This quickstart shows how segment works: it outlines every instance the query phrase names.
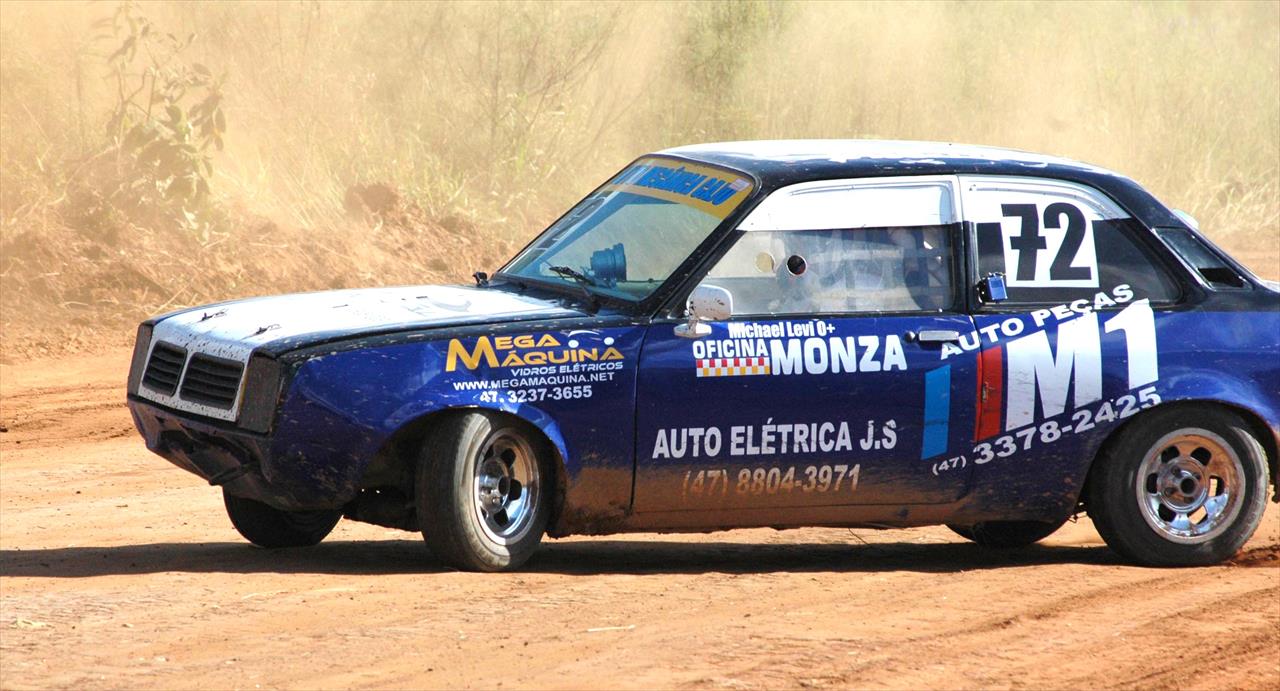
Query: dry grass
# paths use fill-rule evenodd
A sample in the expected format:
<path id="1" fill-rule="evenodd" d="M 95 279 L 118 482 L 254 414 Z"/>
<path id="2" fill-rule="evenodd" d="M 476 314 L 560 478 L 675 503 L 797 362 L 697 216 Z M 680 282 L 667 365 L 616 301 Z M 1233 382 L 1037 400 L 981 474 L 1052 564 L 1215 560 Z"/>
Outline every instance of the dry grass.
<path id="1" fill-rule="evenodd" d="M 226 74 L 227 149 L 216 157 L 212 187 L 225 221 L 206 239 L 174 238 L 178 231 L 78 208 L 74 191 L 90 157 L 108 146 L 104 124 L 114 96 L 90 25 L 115 5 L 0 3 L 0 304 L 6 350 L 17 340 L 42 348 L 49 314 L 81 320 L 86 339 L 156 308 L 254 292 L 461 277 L 490 265 L 605 176 L 645 150 L 704 140 L 813 136 L 935 139 L 1007 146 L 1068 156 L 1121 170 L 1171 204 L 1197 215 L 1208 233 L 1268 275 L 1280 275 L 1280 3 L 921 3 L 557 3 L 143 3 L 137 9 L 169 32 L 197 34 L 189 57 Z M 391 225 L 383 215 L 351 219 L 343 199 L 352 184 L 388 183 L 402 198 Z M 366 242 L 392 231 L 400 240 Z"/>

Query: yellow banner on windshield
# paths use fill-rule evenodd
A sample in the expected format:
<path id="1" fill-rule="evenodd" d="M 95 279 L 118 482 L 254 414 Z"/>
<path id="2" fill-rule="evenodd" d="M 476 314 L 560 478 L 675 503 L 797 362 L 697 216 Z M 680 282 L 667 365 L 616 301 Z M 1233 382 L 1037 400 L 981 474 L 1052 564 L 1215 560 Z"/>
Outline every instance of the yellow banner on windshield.
<path id="1" fill-rule="evenodd" d="M 749 179 L 722 169 L 659 158 L 642 159 L 606 187 L 605 191 L 620 191 L 688 205 L 720 219 L 727 217 L 750 193 L 752 185 Z"/>

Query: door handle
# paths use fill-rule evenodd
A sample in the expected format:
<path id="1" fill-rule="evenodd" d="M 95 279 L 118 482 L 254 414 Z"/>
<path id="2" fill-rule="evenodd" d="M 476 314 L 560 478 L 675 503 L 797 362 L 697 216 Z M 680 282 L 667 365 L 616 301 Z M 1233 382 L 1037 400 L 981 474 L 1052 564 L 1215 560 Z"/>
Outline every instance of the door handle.
<path id="1" fill-rule="evenodd" d="M 954 343 L 959 341 L 961 336 L 959 332 L 955 330 L 935 329 L 924 329 L 917 332 L 915 340 L 922 344 L 933 344 Z M 912 340 L 909 331 L 908 340 Z"/>

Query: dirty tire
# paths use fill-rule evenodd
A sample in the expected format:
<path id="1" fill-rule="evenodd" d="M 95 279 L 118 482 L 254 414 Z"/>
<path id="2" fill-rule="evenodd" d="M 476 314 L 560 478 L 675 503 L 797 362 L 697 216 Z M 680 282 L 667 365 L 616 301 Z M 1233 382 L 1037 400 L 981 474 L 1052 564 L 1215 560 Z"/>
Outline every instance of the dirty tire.
<path id="1" fill-rule="evenodd" d="M 1058 530 L 1066 521 L 1053 522 L 1027 521 L 993 521 L 964 526 L 949 524 L 947 527 L 957 534 L 983 547 L 1002 549 L 1016 548 L 1028 546 L 1046 538 Z"/>
<path id="2" fill-rule="evenodd" d="M 1260 444 L 1237 415 L 1222 408 L 1207 406 L 1181 406 L 1153 411 L 1132 422 L 1097 458 L 1088 482 L 1088 511 L 1106 544 L 1127 560 L 1150 566 L 1193 566 L 1219 563 L 1235 555 L 1255 531 L 1263 515 L 1269 483 L 1265 454 Z"/>
<path id="3" fill-rule="evenodd" d="M 240 534 L 254 544 L 262 547 L 275 548 L 313 546 L 322 541 L 335 527 L 342 515 L 340 510 L 296 511 L 283 511 L 254 500 L 231 495 L 224 490 L 224 504 L 233 525 Z"/>
<path id="4" fill-rule="evenodd" d="M 439 421 L 426 438 L 417 463 L 415 502 L 423 536 L 430 550 L 453 567 L 465 570 L 490 572 L 517 569 L 534 553 L 544 534 L 550 509 L 551 468 L 549 451 L 541 438 L 521 423 L 499 414 L 474 411 L 452 414 Z"/>

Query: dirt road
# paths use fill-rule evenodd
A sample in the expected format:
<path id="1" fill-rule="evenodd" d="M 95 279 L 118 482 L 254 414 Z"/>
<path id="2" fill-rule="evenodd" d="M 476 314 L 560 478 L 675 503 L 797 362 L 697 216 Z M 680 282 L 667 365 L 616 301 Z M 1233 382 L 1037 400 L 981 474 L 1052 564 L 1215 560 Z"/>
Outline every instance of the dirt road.
<path id="1" fill-rule="evenodd" d="M 551 541 L 521 574 L 480 575 L 447 571 L 426 552 L 416 535 L 346 521 L 318 548 L 276 552 L 253 548 L 240 539 L 225 517 L 218 492 L 145 451 L 121 402 L 127 352 L 1 367 L 0 442 L 0 687 L 220 688 L 323 687 L 1007 687 L 1280 688 L 1280 513 L 1273 504 L 1258 535 L 1232 566 L 1187 570 L 1153 570 L 1120 565 L 1087 521 L 1069 525 L 1041 546 L 1014 553 L 985 553 L 941 528 L 889 531 L 857 530 L 736 531 L 708 536 L 653 535 Z"/>

